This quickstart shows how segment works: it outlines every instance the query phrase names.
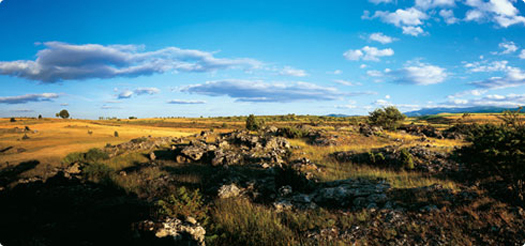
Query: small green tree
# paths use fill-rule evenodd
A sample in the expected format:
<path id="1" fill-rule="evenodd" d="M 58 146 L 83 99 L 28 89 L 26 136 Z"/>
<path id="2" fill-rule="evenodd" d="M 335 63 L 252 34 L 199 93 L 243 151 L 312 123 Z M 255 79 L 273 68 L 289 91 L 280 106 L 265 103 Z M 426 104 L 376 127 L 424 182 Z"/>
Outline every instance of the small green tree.
<path id="1" fill-rule="evenodd" d="M 386 129 L 393 130 L 397 129 L 402 121 L 407 117 L 399 111 L 395 106 L 388 106 L 390 107 L 379 108 L 369 113 L 368 121 L 371 125 L 380 126 Z"/>
<path id="2" fill-rule="evenodd" d="M 251 114 L 247 117 L 246 122 L 246 129 L 254 131 L 259 129 L 261 127 L 261 123 L 257 120 L 253 114 Z"/>
<path id="3" fill-rule="evenodd" d="M 38 119 L 42 119 L 43 118 L 41 114 L 38 116 Z"/>
<path id="4" fill-rule="evenodd" d="M 114 137 L 119 137 L 119 134 L 116 130 L 114 133 Z"/>
<path id="5" fill-rule="evenodd" d="M 65 119 L 69 118 L 70 116 L 69 112 L 66 110 L 64 109 L 60 111 L 57 115 L 62 118 Z"/>
<path id="6" fill-rule="evenodd" d="M 16 122 L 16 119 L 13 117 L 11 117 L 10 120 L 10 122 Z"/>

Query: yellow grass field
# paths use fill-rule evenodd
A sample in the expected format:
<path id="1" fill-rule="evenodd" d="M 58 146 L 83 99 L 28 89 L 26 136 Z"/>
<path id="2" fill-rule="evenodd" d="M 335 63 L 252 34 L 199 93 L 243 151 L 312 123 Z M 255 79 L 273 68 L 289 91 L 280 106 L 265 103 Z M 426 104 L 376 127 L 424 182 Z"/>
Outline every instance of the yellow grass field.
<path id="1" fill-rule="evenodd" d="M 72 152 L 83 151 L 96 147 L 100 148 L 104 147 L 107 143 L 116 144 L 129 141 L 131 139 L 144 136 L 160 137 L 161 136 L 185 136 L 193 134 L 199 131 L 199 129 L 185 128 L 175 128 L 155 126 L 126 124 L 120 124 L 116 121 L 67 120 L 59 119 L 44 119 L 40 120 L 32 119 L 20 119 L 15 122 L 9 122 L 9 119 L 0 119 L 0 150 L 11 147 L 11 149 L 0 154 L 0 165 L 5 165 L 5 163 L 16 164 L 20 162 L 37 159 L 42 163 L 53 165 L 58 164 L 63 157 Z M 31 131 L 25 133 L 12 131 L 16 127 L 24 130 L 25 126 L 29 127 Z M 29 138 L 24 140 L 22 138 L 26 133 Z M 114 131 L 118 132 L 119 137 L 114 136 Z M 18 153 L 17 149 L 23 149 L 23 152 Z M 88 134 L 89 130 L 93 134 Z"/>

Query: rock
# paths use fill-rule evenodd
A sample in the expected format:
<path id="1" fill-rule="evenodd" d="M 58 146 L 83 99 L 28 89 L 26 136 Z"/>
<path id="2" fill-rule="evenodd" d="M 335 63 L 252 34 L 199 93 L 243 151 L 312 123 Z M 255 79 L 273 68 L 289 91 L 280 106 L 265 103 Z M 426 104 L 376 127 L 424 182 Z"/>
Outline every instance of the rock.
<path id="1" fill-rule="evenodd" d="M 293 204 L 290 201 L 286 200 L 279 200 L 281 201 L 274 202 L 273 205 L 276 210 L 276 212 L 281 212 L 291 210 L 293 208 Z"/>
<path id="2" fill-rule="evenodd" d="M 178 155 L 175 157 L 175 161 L 180 164 L 189 163 L 190 161 L 189 159 L 184 156 L 180 155 Z"/>
<path id="3" fill-rule="evenodd" d="M 240 190 L 235 184 L 232 184 L 228 185 L 224 185 L 219 188 L 218 193 L 218 197 L 222 199 L 230 198 L 239 196 L 241 192 L 241 188 Z"/>
<path id="4" fill-rule="evenodd" d="M 156 160 L 156 156 L 154 152 L 150 152 L 149 157 L 150 160 L 152 161 Z"/>
<path id="5" fill-rule="evenodd" d="M 204 241 L 206 232 L 204 228 L 197 223 L 195 219 L 191 221 L 196 223 L 184 222 L 175 218 L 167 218 L 160 222 L 155 222 L 147 220 L 139 223 L 138 227 L 143 231 L 148 232 L 153 232 L 155 236 L 159 238 L 164 238 L 169 237 L 174 240 L 175 245 L 194 245 L 205 246 L 205 241 Z"/>
<path id="6" fill-rule="evenodd" d="M 291 193 L 292 195 L 292 187 L 288 185 L 284 186 L 283 185 L 280 189 L 279 187 L 278 194 L 283 197 L 290 195 Z"/>
<path id="7" fill-rule="evenodd" d="M 76 162 L 67 167 L 64 171 L 65 173 L 74 174 L 80 174 L 82 172 L 81 169 L 81 165 L 78 163 Z"/>

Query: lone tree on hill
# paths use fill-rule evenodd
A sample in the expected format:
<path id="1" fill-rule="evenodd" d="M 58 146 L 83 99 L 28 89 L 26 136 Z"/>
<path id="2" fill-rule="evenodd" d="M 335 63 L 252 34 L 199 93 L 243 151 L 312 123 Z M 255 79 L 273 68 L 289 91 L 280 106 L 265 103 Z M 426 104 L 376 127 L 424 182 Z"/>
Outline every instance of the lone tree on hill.
<path id="1" fill-rule="evenodd" d="M 42 119 L 43 118 L 41 114 L 38 116 L 38 119 Z"/>
<path id="2" fill-rule="evenodd" d="M 11 117 L 10 120 L 10 122 L 16 122 L 16 119 L 13 117 Z"/>
<path id="3" fill-rule="evenodd" d="M 383 127 L 383 128 L 391 130 L 395 130 L 406 117 L 406 116 L 399 111 L 395 106 L 387 106 L 389 107 L 379 108 L 369 113 L 368 119 L 370 124 Z"/>
<path id="4" fill-rule="evenodd" d="M 246 122 L 246 129 L 254 131 L 259 129 L 261 125 L 261 123 L 257 120 L 253 114 L 251 114 L 247 117 Z"/>
<path id="5" fill-rule="evenodd" d="M 69 112 L 66 110 L 64 109 L 60 111 L 57 115 L 57 116 L 62 118 L 65 119 L 69 118 L 70 116 Z"/>

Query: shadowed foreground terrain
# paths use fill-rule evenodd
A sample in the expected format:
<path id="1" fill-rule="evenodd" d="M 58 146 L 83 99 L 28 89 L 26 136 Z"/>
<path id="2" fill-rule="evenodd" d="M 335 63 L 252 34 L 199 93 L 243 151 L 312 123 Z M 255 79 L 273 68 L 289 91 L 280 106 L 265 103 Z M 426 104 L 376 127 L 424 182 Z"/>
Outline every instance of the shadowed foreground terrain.
<path id="1" fill-rule="evenodd" d="M 487 131 L 475 121 L 481 119 L 499 123 L 499 118 L 479 114 L 467 119 L 452 115 L 407 119 L 394 131 L 371 125 L 362 117 L 337 117 L 289 116 L 257 117 L 265 122 L 252 131 L 244 130 L 246 118 L 237 117 L 206 119 L 163 119 L 108 121 L 92 121 L 20 120 L 16 123 L 2 122 L 0 140 L 2 167 L 0 174 L 0 244 L 5 245 L 319 245 L 523 245 L 525 241 L 525 215 L 521 179 L 502 174 L 481 177 L 466 157 L 480 145 L 472 144 L 469 131 Z M 80 134 L 86 145 L 71 150 L 67 153 L 39 151 L 40 148 L 62 148 L 71 144 L 64 134 Z M 19 157 L 15 151 L 20 148 L 32 154 Z M 48 138 L 54 143 L 43 147 Z M 119 132 L 119 138 L 113 135 L 114 130 Z"/>

